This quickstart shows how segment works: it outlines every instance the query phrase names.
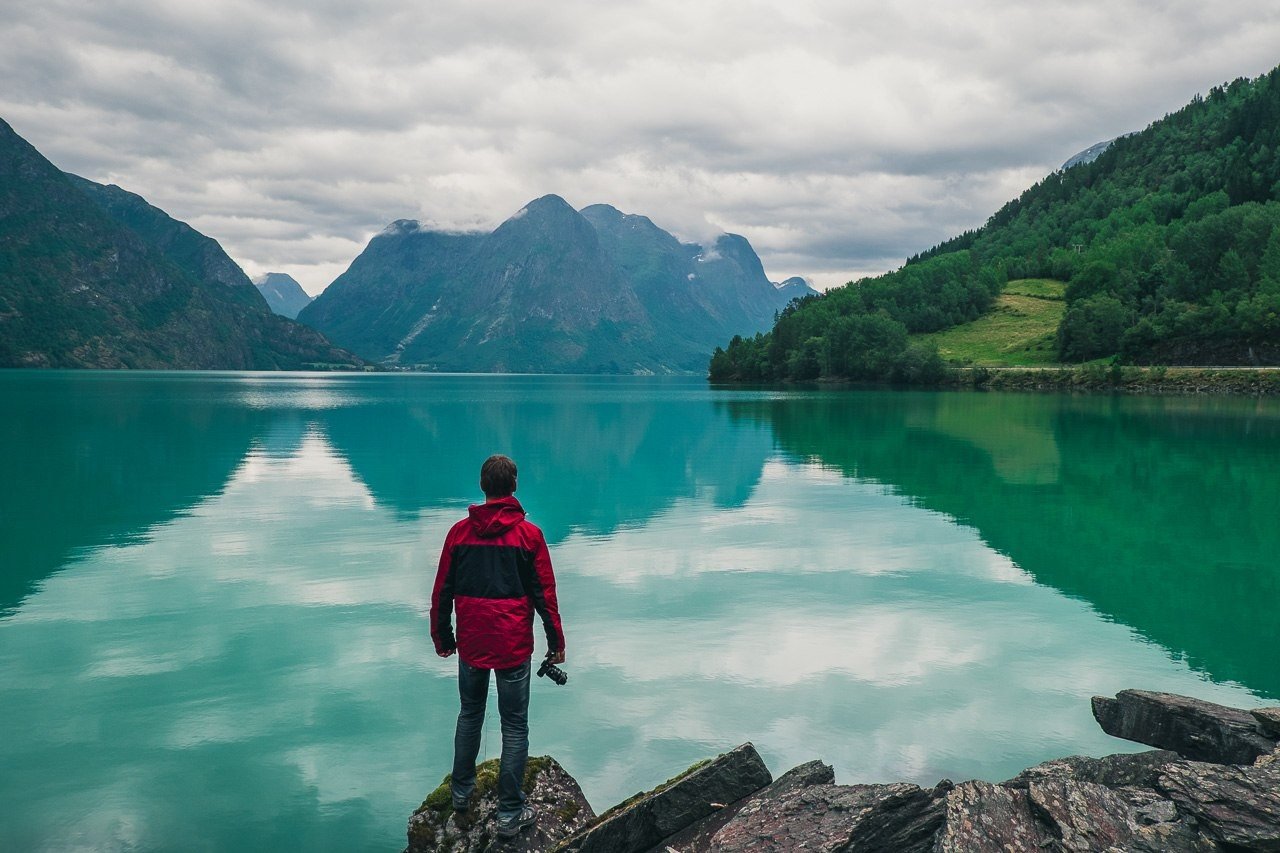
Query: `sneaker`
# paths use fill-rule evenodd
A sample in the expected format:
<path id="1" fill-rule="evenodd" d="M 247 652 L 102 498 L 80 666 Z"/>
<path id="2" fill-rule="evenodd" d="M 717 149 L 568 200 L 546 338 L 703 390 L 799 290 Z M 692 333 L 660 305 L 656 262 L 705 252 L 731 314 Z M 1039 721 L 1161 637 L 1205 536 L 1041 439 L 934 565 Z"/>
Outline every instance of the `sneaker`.
<path id="1" fill-rule="evenodd" d="M 469 809 L 469 799 L 461 799 L 454 797 L 452 803 L 453 811 L 460 814 L 466 813 Z"/>
<path id="2" fill-rule="evenodd" d="M 525 805 L 518 814 L 507 817 L 499 817 L 497 821 L 497 836 L 506 839 L 513 838 L 526 828 L 534 825 L 536 821 L 536 814 L 532 807 Z"/>

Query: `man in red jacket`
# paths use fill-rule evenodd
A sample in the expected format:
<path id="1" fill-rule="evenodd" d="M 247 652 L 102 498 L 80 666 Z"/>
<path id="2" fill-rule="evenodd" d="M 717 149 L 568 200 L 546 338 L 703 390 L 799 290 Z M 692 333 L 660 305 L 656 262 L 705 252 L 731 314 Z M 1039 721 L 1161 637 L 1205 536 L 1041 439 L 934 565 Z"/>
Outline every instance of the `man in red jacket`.
<path id="1" fill-rule="evenodd" d="M 457 723 L 451 788 L 454 810 L 466 813 L 475 784 L 475 768 L 485 713 L 490 671 L 495 671 L 502 735 L 502 750 L 498 782 L 498 835 L 508 839 L 535 822 L 535 812 L 525 802 L 522 784 L 528 752 L 528 710 L 534 611 L 543 619 L 551 662 L 559 664 L 565 661 L 565 645 L 549 552 L 541 530 L 528 521 L 516 497 L 517 467 L 510 458 L 497 454 L 483 462 L 479 482 L 487 501 L 470 507 L 468 517 L 455 524 L 446 536 L 433 589 L 431 611 L 431 634 L 438 656 L 446 658 L 458 652 L 461 709 Z M 452 627 L 452 611 L 457 608 L 457 638 Z"/>

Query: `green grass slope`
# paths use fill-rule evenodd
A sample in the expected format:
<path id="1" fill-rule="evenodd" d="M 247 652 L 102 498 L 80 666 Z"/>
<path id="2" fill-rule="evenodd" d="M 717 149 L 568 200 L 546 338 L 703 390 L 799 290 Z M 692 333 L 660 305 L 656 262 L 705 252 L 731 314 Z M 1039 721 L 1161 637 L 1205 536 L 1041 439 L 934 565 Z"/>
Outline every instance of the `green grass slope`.
<path id="1" fill-rule="evenodd" d="M 940 356 L 950 363 L 966 366 L 999 367 L 1036 367 L 1058 364 L 1056 332 L 1065 312 L 1064 283 L 1050 279 L 1024 279 L 1010 282 L 996 301 L 991 311 L 976 320 L 938 332 L 912 335 L 909 340 L 936 348 Z"/>

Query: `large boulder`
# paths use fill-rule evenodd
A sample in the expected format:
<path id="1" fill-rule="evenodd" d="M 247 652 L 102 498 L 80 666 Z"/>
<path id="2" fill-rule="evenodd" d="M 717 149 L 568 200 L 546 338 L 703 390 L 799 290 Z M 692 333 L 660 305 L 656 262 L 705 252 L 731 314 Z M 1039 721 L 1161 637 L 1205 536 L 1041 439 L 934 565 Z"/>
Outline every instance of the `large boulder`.
<path id="1" fill-rule="evenodd" d="M 1094 716 L 1104 731 L 1114 736 L 1160 748 L 1172 750 L 1189 759 L 1222 764 L 1248 764 L 1276 748 L 1278 738 L 1266 735 L 1261 723 L 1246 711 L 1179 695 L 1126 689 L 1113 698 L 1093 697 L 1092 704 Z"/>
<path id="2" fill-rule="evenodd" d="M 512 840 L 500 840 L 496 836 L 498 759 L 488 760 L 477 767 L 477 782 L 469 810 L 464 814 L 454 813 L 448 775 L 409 819 L 407 853 L 481 853 L 492 850 L 504 853 L 530 853 L 547 849 L 594 819 L 595 815 L 576 781 L 552 757 L 529 757 L 524 780 L 527 801 L 538 813 L 537 823 Z"/>
<path id="3" fill-rule="evenodd" d="M 556 848 L 557 853 L 641 853 L 661 841 L 769 784 L 772 776 L 752 744 L 746 743 L 710 761 L 698 764 L 654 790 L 640 794 L 612 809 L 586 828 L 566 839 Z"/>

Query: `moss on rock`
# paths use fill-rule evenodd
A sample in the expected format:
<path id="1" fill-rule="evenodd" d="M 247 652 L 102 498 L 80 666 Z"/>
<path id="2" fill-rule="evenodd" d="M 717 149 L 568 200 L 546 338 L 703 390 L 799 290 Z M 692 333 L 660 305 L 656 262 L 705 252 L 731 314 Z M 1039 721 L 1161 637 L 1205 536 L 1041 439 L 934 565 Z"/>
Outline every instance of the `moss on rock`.
<path id="1" fill-rule="evenodd" d="M 436 814 L 441 821 L 446 819 L 454 812 L 451 787 L 452 774 L 446 774 L 439 786 L 426 796 L 418 811 L 428 810 Z M 494 757 L 476 766 L 476 784 L 472 796 L 473 801 L 483 798 L 496 790 L 500 765 L 500 759 Z M 522 786 L 526 794 L 531 792 L 539 775 L 551 766 L 551 758 L 547 756 L 530 756 L 527 761 Z"/>

